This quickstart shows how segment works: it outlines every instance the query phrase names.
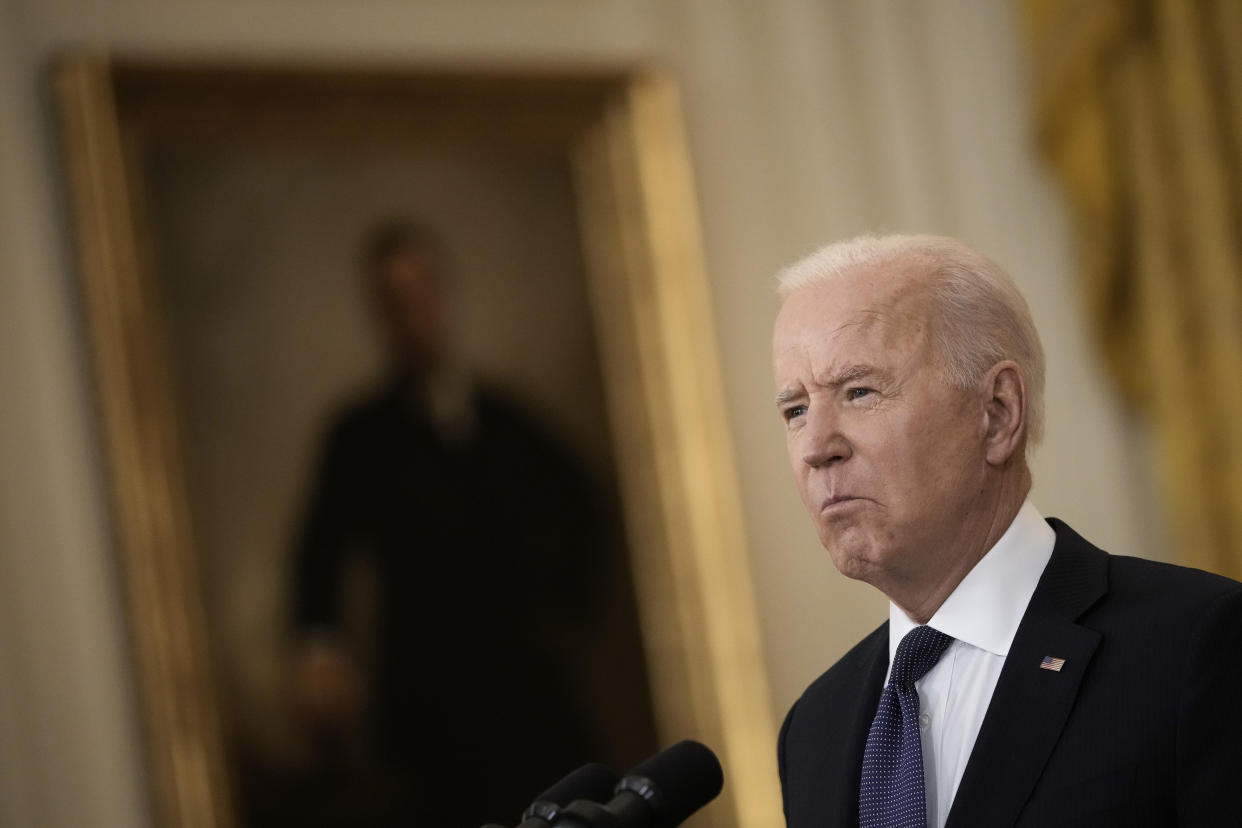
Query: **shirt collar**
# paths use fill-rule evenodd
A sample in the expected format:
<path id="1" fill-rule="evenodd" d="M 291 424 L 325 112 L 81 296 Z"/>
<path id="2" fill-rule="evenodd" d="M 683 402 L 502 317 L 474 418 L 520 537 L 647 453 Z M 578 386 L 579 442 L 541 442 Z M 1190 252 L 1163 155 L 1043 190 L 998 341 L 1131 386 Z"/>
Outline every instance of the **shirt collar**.
<path id="1" fill-rule="evenodd" d="M 1005 533 L 963 579 L 928 622 L 929 626 L 958 640 L 1000 656 L 1006 656 L 1023 615 L 1055 545 L 1056 534 L 1028 498 L 1024 503 Z M 894 659 L 898 643 L 916 624 L 896 605 L 890 602 L 890 665 Z"/>

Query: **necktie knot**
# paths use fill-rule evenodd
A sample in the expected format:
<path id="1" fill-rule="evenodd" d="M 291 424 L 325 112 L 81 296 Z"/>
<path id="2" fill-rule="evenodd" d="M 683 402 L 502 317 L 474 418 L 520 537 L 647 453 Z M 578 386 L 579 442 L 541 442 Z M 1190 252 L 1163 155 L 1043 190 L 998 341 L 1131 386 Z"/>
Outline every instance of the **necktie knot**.
<path id="1" fill-rule="evenodd" d="M 927 673 L 938 661 L 953 639 L 949 636 L 928 626 L 917 626 L 903 637 L 898 646 L 890 674 L 890 683 L 900 687 L 911 687 Z"/>

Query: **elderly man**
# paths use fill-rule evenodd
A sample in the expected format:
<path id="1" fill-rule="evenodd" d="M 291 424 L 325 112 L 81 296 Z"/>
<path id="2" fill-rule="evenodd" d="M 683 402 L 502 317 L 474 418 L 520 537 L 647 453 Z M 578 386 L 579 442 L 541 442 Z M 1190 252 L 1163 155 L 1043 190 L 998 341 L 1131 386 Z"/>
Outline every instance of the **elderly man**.
<path id="1" fill-rule="evenodd" d="M 1044 356 L 1026 304 L 1010 278 L 992 261 L 952 239 L 924 236 L 861 237 L 824 248 L 780 274 L 782 306 L 773 334 L 777 398 L 797 487 L 825 548 L 841 573 L 879 588 L 890 600 L 889 619 L 813 683 L 787 714 L 778 743 L 786 820 L 790 828 L 834 826 L 1242 826 L 1242 713 L 1242 584 L 1203 572 L 1104 553 L 1057 519 L 1045 521 L 1027 498 L 1031 483 L 1026 452 L 1041 436 Z"/>

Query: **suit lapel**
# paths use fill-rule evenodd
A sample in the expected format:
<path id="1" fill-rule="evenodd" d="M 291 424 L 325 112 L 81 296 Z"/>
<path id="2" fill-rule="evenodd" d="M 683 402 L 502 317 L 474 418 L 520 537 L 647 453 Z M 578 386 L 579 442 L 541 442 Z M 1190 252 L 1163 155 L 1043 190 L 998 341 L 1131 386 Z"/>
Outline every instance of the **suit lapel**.
<path id="1" fill-rule="evenodd" d="M 833 730 L 842 735 L 845 749 L 826 751 L 830 761 L 824 780 L 839 780 L 838 784 L 828 784 L 826 814 L 836 814 L 836 819 L 828 824 L 845 828 L 857 828 L 862 758 L 870 728 L 877 708 L 888 666 L 888 622 L 875 632 L 871 650 L 859 664 L 858 685 L 862 691 L 849 694 L 850 703 L 841 705 L 837 713 L 837 722 Z"/>
<path id="2" fill-rule="evenodd" d="M 949 814 L 946 828 L 971 825 L 1010 826 L 1015 823 L 1059 738 L 1100 638 L 1098 633 L 1074 623 L 1078 617 L 1104 594 L 1107 587 L 1107 556 L 1058 521 L 1050 521 L 1057 533 L 1056 546 L 1020 625 L 1003 668 Z M 1039 665 L 1046 655 L 1065 660 L 1060 671 L 1044 670 Z"/>

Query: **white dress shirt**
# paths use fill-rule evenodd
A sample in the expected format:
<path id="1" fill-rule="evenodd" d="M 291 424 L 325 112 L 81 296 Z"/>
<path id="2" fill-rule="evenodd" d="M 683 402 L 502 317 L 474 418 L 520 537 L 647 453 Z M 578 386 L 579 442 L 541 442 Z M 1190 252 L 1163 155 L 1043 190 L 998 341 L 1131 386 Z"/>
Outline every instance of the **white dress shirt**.
<path id="1" fill-rule="evenodd" d="M 1055 533 L 1028 499 L 1000 539 L 963 579 L 927 624 L 954 639 L 937 664 L 915 685 L 920 701 L 920 720 L 928 826 L 943 827 L 1017 628 L 1055 545 Z M 890 669 L 900 640 L 917 625 L 899 608 L 890 602 Z"/>

